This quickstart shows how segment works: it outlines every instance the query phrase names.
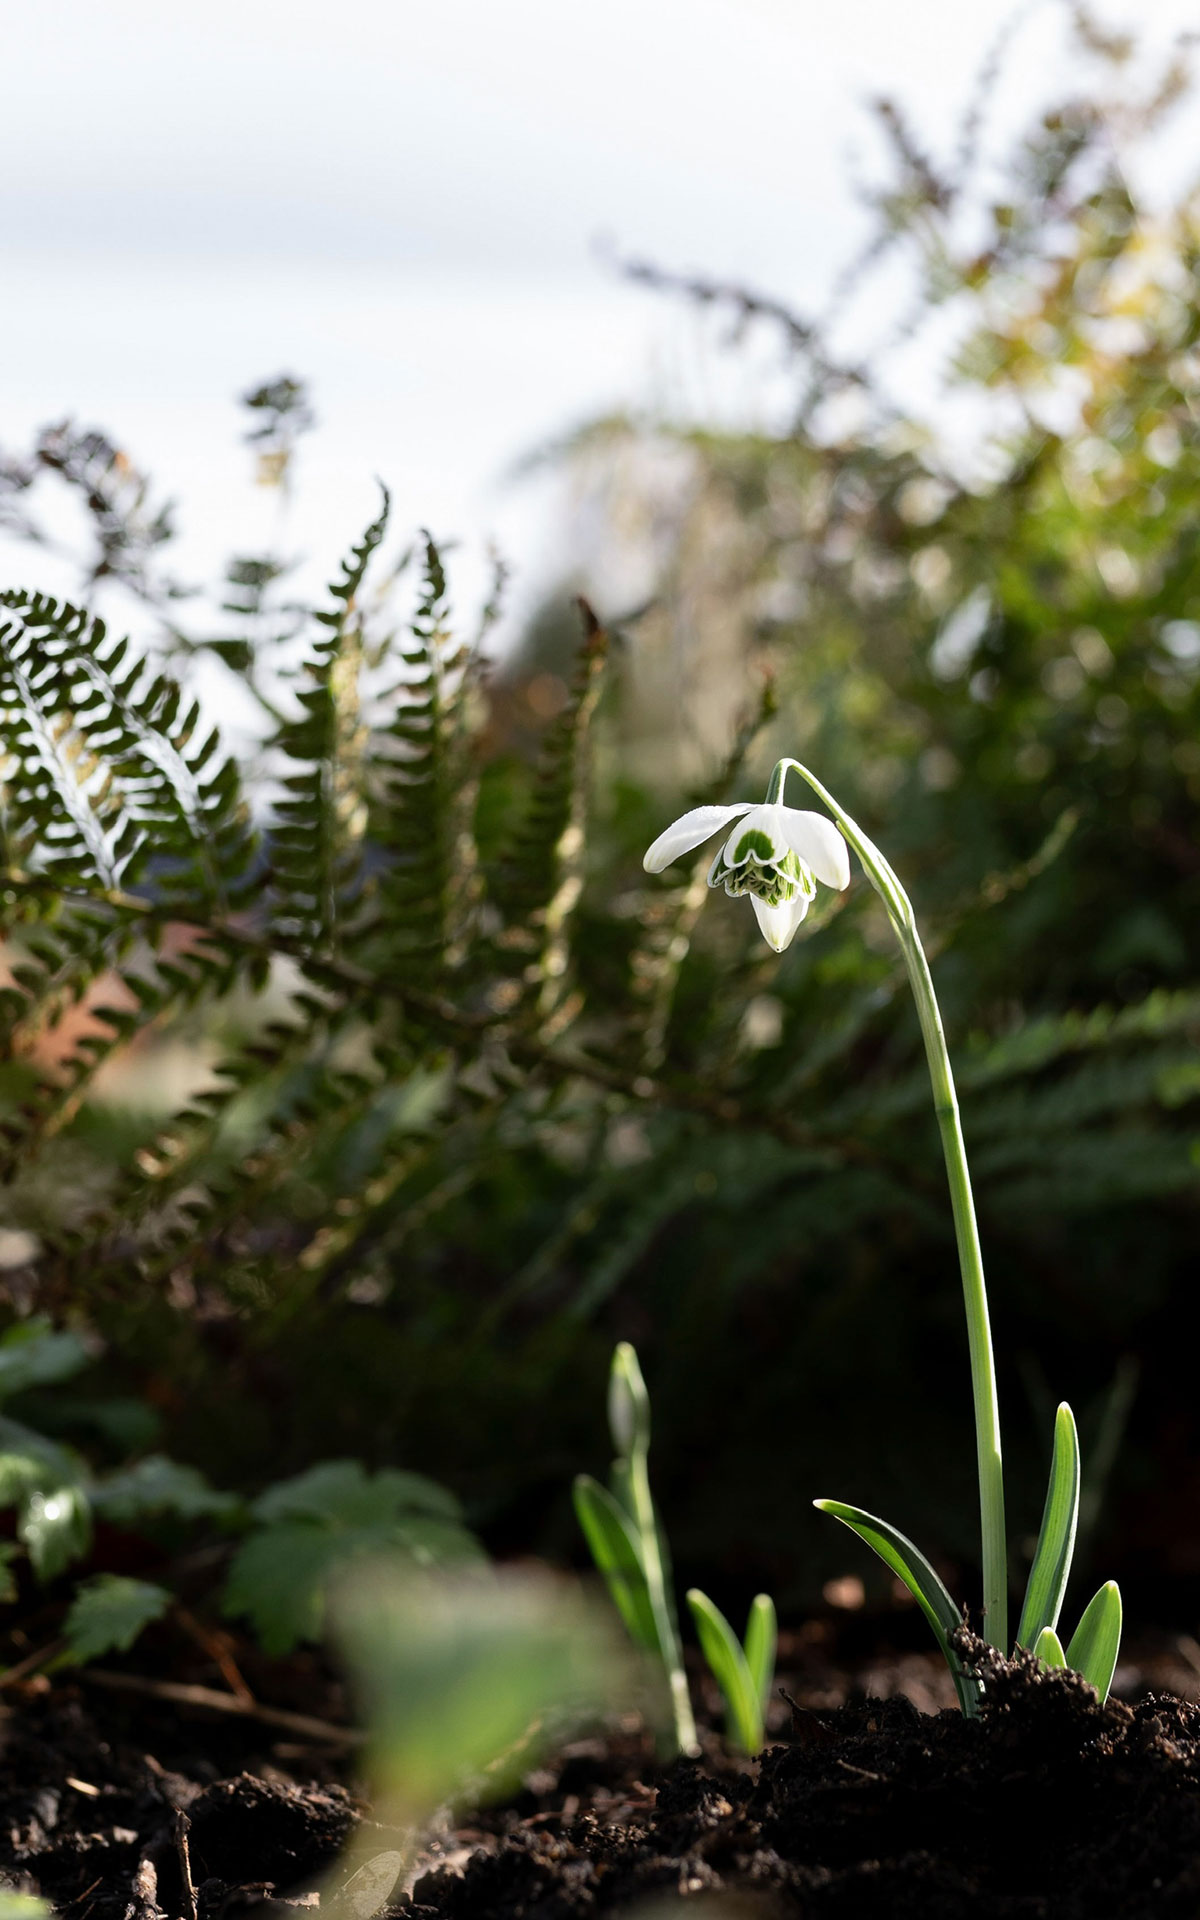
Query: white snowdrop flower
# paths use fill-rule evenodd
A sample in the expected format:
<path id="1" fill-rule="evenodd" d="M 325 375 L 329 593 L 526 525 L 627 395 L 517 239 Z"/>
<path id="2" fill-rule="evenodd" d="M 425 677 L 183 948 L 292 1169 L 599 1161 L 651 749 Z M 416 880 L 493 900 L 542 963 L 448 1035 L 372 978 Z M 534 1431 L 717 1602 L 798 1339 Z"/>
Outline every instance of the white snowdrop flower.
<path id="1" fill-rule="evenodd" d="M 850 875 L 848 849 L 839 828 L 824 815 L 782 805 L 784 781 L 790 762 L 781 761 L 774 770 L 765 802 L 702 806 L 685 813 L 659 836 L 644 855 L 644 870 L 656 873 L 734 822 L 735 826 L 718 851 L 708 874 L 708 885 L 735 897 L 749 894 L 762 935 L 777 953 L 787 948 L 815 896 L 818 881 L 839 891 L 847 886 Z"/>

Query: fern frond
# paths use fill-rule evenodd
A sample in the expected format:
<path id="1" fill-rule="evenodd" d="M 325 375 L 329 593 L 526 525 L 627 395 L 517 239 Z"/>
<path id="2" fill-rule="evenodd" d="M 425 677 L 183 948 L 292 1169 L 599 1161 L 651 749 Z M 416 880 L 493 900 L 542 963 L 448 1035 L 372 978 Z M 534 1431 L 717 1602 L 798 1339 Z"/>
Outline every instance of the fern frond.
<path id="1" fill-rule="evenodd" d="M 583 631 L 568 699 L 548 729 L 539 758 L 531 799 L 502 881 L 508 923 L 502 940 L 506 948 L 531 955 L 523 975 L 526 987 L 534 992 L 543 1038 L 552 1039 L 568 1024 L 573 1011 L 569 995 L 569 945 L 571 917 L 582 891 L 589 790 L 589 750 L 592 722 L 604 684 L 609 655 L 609 635 L 585 599 L 578 599 Z"/>
<path id="2" fill-rule="evenodd" d="M 1102 1005 L 1087 1012 L 1070 1011 L 1035 1019 L 996 1041 L 977 1043 L 960 1068 L 959 1078 L 962 1088 L 978 1088 L 1036 1071 L 1065 1055 L 1093 1051 L 1115 1043 L 1158 1039 L 1185 1033 L 1200 1034 L 1200 993 L 1187 989 L 1176 992 L 1159 989 L 1137 1004 L 1118 1009 Z"/>
<path id="3" fill-rule="evenodd" d="M 363 763 L 367 736 L 361 708 L 362 629 L 356 602 L 372 555 L 385 536 L 391 499 L 384 488 L 382 510 L 342 566 L 341 578 L 329 588 L 336 607 L 315 616 L 328 631 L 315 642 L 304 667 L 304 684 L 298 696 L 301 712 L 278 729 L 269 744 L 287 759 L 291 770 L 282 777 L 285 794 L 276 804 L 271 831 L 271 877 L 279 923 L 304 947 L 339 953 L 361 918 L 366 807 L 363 791 Z"/>
<path id="4" fill-rule="evenodd" d="M 108 888 L 145 886 L 160 899 L 176 899 L 181 913 L 228 912 L 247 896 L 255 850 L 235 762 L 220 755 L 216 728 L 197 739 L 199 703 L 185 702 L 178 684 L 129 654 L 129 641 L 111 639 L 102 621 L 45 596 L 13 590 L 0 594 L 0 606 L 13 616 L 0 627 L 0 741 L 8 751 L 10 772 L 5 784 L 3 862 L 10 867 L 36 866 L 66 883 L 97 881 Z"/>
<path id="5" fill-rule="evenodd" d="M 480 652 L 456 645 L 449 631 L 446 576 L 437 544 L 426 535 L 420 599 L 411 624 L 410 643 L 401 654 L 406 674 L 387 695 L 392 716 L 372 745 L 371 837 L 383 860 L 376 887 L 378 910 L 373 930 L 382 959 L 407 980 L 430 982 L 445 969 L 460 966 L 482 890 L 473 830 L 477 776 L 472 762 Z"/>
<path id="6" fill-rule="evenodd" d="M 0 1039 L 13 1070 L 8 1077 L 12 1104 L 0 1114 L 0 1177 L 5 1178 L 73 1119 L 104 1062 L 136 1035 L 142 1037 L 198 1003 L 208 991 L 226 989 L 246 962 L 238 946 L 210 945 L 199 931 L 172 921 L 168 908 L 147 914 L 145 903 L 119 893 L 60 893 L 46 875 L 0 874 L 14 985 L 0 993 Z"/>
<path id="7" fill-rule="evenodd" d="M 1161 1128 L 1131 1126 L 1115 1130 L 1082 1132 L 1057 1141 L 1042 1139 L 1038 1153 L 1030 1153 L 1027 1143 L 1016 1140 L 997 1142 L 974 1157 L 978 1180 L 988 1183 L 988 1203 L 1008 1218 L 1019 1218 L 1026 1211 L 1054 1217 L 1090 1212 L 1196 1192 L 1196 1168 L 1191 1134 L 1172 1135 Z"/>
<path id="8" fill-rule="evenodd" d="M 241 957 L 170 929 L 170 920 L 226 914 L 245 898 L 256 850 L 233 761 L 214 762 L 219 743 L 215 730 L 196 743 L 198 711 L 177 689 L 82 611 L 40 595 L 10 589 L 0 599 L 0 739 L 3 758 L 0 808 L 6 928 L 14 938 L 13 986 L 0 997 L 0 1011 L 9 1057 L 27 1063 L 28 1075 L 2 1125 L 9 1164 L 69 1123 L 99 1067 L 135 1030 L 162 1016 L 168 1005 L 190 1003 L 219 976 L 228 981 Z M 96 1000 L 66 1048 L 58 1036 L 64 1015 L 86 995 Z M 158 915 L 127 889 L 144 885 Z"/>

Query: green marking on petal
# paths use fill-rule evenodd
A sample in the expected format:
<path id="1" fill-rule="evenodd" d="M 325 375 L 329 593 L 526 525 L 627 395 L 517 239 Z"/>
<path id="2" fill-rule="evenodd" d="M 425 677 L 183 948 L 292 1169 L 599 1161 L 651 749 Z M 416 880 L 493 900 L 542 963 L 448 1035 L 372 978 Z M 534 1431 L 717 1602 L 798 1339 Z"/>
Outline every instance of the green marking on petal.
<path id="1" fill-rule="evenodd" d="M 792 849 L 778 844 L 767 831 L 749 826 L 737 839 L 735 857 L 731 862 L 724 848 L 716 854 L 709 872 L 707 883 L 710 888 L 723 888 L 730 897 L 754 896 L 774 908 L 794 902 L 798 896 L 809 902 L 816 896 L 816 879 L 810 868 Z"/>
<path id="2" fill-rule="evenodd" d="M 749 828 L 740 835 L 733 858 L 733 864 L 740 864 L 752 858 L 761 864 L 775 863 L 777 850 L 775 842 L 771 836 L 760 828 Z"/>

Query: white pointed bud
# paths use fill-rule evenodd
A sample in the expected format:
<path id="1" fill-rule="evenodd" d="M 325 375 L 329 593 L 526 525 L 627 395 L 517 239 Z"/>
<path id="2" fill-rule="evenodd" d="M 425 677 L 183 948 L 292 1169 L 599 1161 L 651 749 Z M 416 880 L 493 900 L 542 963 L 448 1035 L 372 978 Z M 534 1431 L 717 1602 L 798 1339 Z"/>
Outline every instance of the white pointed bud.
<path id="1" fill-rule="evenodd" d="M 608 1417 L 614 1447 L 620 1457 L 629 1458 L 635 1451 L 647 1451 L 650 1443 L 650 1406 L 648 1394 L 635 1350 L 629 1342 L 622 1342 L 615 1348 L 610 1376 L 608 1400 Z"/>

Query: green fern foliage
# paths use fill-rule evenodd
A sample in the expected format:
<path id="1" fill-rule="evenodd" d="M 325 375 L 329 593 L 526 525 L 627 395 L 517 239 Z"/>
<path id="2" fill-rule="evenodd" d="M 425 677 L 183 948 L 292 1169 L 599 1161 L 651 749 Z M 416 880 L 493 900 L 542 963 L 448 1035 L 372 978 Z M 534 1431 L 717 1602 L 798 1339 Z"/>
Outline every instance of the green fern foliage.
<path id="1" fill-rule="evenodd" d="M 401 625 L 389 608 L 395 572 L 371 599 L 367 572 L 388 531 L 387 495 L 380 512 L 341 568 L 262 757 L 274 794 L 259 830 L 237 769 L 180 685 L 82 611 L 12 591 L 0 601 L 1 868 L 10 977 L 0 988 L 8 1062 L 0 1114 L 14 1193 L 53 1178 L 55 1148 L 89 1112 L 101 1069 L 199 1019 L 222 1039 L 193 1085 L 65 1215 L 33 1222 L 64 1259 L 104 1271 L 100 1247 L 160 1279 L 184 1261 L 200 1272 L 226 1267 L 225 1248 L 253 1237 L 296 1183 L 332 1180 L 332 1215 L 308 1207 L 286 1232 L 311 1286 L 446 1160 L 445 1147 L 388 1120 L 396 1090 L 417 1074 L 454 1088 L 448 1142 L 495 1096 L 493 1035 L 508 1033 L 529 1062 L 546 1045 L 544 1000 L 517 1019 L 509 952 L 540 954 L 546 982 L 570 972 L 569 912 L 581 885 L 588 735 L 607 654 L 604 632 L 588 610 L 571 703 L 550 730 L 513 849 L 495 868 L 503 910 L 490 906 L 474 833 L 486 705 L 481 649 L 458 641 L 450 624 L 446 573 L 436 545 L 426 538 L 414 609 Z"/>
<path id="2" fill-rule="evenodd" d="M 335 608 L 316 612 L 314 618 L 325 631 L 311 643 L 296 701 L 300 712 L 281 725 L 270 744 L 287 764 L 270 834 L 272 887 L 278 926 L 304 951 L 316 950 L 335 958 L 340 955 L 360 916 L 365 818 L 362 763 L 366 737 L 360 698 L 363 667 L 363 630 L 358 601 L 370 561 L 386 532 L 390 503 L 385 491 L 381 512 L 342 566 L 341 577 L 330 589 Z"/>
<path id="3" fill-rule="evenodd" d="M 434 981 L 461 952 L 463 920 L 472 903 L 476 871 L 472 819 L 463 804 L 471 795 L 471 772 L 465 724 L 469 654 L 450 629 L 446 573 L 437 546 L 426 537 L 418 603 L 407 640 L 392 668 L 397 674 L 389 693 L 390 716 L 377 740 L 371 761 L 370 823 L 382 863 L 377 884 L 378 908 L 373 931 L 382 941 L 391 963 L 413 981 Z"/>

